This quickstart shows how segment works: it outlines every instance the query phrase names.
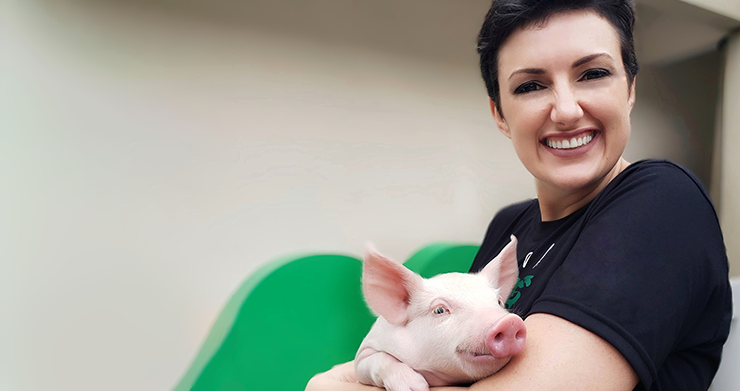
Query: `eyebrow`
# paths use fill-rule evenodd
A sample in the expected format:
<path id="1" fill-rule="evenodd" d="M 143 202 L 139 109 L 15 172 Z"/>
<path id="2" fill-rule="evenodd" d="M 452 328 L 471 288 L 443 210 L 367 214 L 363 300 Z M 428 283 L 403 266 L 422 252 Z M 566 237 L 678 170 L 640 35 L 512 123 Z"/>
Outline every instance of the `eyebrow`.
<path id="1" fill-rule="evenodd" d="M 513 72 L 512 73 L 509 78 L 510 79 L 517 74 L 522 73 L 529 74 L 540 75 L 545 73 L 545 70 L 541 68 L 522 68 L 524 69 L 519 69 Z"/>
<path id="2" fill-rule="evenodd" d="M 600 57 L 608 57 L 608 58 L 613 60 L 613 58 L 607 53 L 601 52 L 603 53 L 598 53 L 589 55 L 577 60 L 572 64 L 572 68 L 576 68 L 593 60 Z"/>
<path id="3" fill-rule="evenodd" d="M 588 55 L 577 60 L 573 63 L 571 67 L 576 68 L 582 65 L 592 61 L 597 58 L 604 57 L 614 60 L 608 53 L 596 53 L 594 54 Z M 545 69 L 539 68 L 524 68 L 513 71 L 509 78 L 510 79 L 515 75 L 521 73 L 536 75 L 541 75 L 546 73 Z"/>

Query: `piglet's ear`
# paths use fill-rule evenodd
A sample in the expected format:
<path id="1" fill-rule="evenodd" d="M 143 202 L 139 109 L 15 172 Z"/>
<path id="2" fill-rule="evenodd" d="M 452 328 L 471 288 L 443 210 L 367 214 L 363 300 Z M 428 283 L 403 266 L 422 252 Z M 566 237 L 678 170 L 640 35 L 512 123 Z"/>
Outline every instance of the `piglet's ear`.
<path id="1" fill-rule="evenodd" d="M 485 276 L 490 282 L 494 286 L 499 288 L 499 295 L 501 300 L 506 301 L 517 281 L 519 272 L 516 256 L 517 239 L 513 234 L 510 241 L 499 254 L 484 267 L 479 274 Z"/>
<path id="2" fill-rule="evenodd" d="M 372 246 L 367 245 L 363 265 L 362 287 L 366 302 L 373 311 L 384 318 L 390 323 L 396 325 L 404 325 L 409 321 L 408 307 L 412 295 L 422 287 L 423 283 L 422 278 L 402 265 L 379 254 Z"/>

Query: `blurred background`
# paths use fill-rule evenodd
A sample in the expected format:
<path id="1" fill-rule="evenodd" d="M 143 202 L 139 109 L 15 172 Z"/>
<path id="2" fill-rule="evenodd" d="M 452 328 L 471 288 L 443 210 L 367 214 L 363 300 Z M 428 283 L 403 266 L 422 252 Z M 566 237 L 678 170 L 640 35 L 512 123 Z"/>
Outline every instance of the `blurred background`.
<path id="1" fill-rule="evenodd" d="M 491 118 L 475 50 L 475 39 L 490 0 L 407 0 L 0 0 L 0 390 L 171 390 L 188 367 L 224 303 L 249 274 L 275 257 L 300 251 L 360 255 L 367 240 L 395 259 L 404 260 L 422 246 L 438 240 L 479 244 L 494 212 L 507 204 L 534 197 L 534 183 Z M 740 274 L 740 160 L 740 0 L 643 0 L 638 2 L 637 48 L 641 65 L 627 159 L 668 158 L 690 168 L 710 190 L 723 226 L 734 277 Z"/>

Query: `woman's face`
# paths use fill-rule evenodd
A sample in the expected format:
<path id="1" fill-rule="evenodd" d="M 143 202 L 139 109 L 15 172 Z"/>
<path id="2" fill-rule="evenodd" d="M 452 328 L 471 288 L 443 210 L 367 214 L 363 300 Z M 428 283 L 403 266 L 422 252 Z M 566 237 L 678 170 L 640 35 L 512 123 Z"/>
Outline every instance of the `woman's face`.
<path id="1" fill-rule="evenodd" d="M 622 62 L 618 32 L 609 22 L 593 12 L 581 11 L 555 14 L 542 26 L 531 26 L 514 31 L 499 49 L 499 81 L 501 114 L 491 104 L 496 122 L 503 133 L 512 140 L 517 155 L 536 180 L 539 197 L 572 193 L 600 191 L 618 172 L 619 163 L 630 132 L 629 114 L 634 102 L 634 88 L 629 88 L 627 75 Z"/>

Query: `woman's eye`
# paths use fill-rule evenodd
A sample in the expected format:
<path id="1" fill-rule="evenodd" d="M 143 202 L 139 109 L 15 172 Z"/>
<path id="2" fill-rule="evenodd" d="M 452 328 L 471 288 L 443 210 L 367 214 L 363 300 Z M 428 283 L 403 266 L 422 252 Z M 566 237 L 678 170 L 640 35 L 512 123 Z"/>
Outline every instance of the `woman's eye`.
<path id="1" fill-rule="evenodd" d="M 583 80 L 590 80 L 602 78 L 610 75 L 611 74 L 608 70 L 604 69 L 590 69 L 583 74 L 582 79 Z"/>
<path id="2" fill-rule="evenodd" d="M 514 93 L 517 94 L 521 94 L 536 91 L 541 89 L 544 88 L 544 87 L 537 83 L 532 81 L 530 81 L 522 84 L 515 89 Z"/>
<path id="3" fill-rule="evenodd" d="M 442 306 L 435 308 L 433 312 L 437 315 L 441 315 L 449 311 L 444 307 Z"/>

